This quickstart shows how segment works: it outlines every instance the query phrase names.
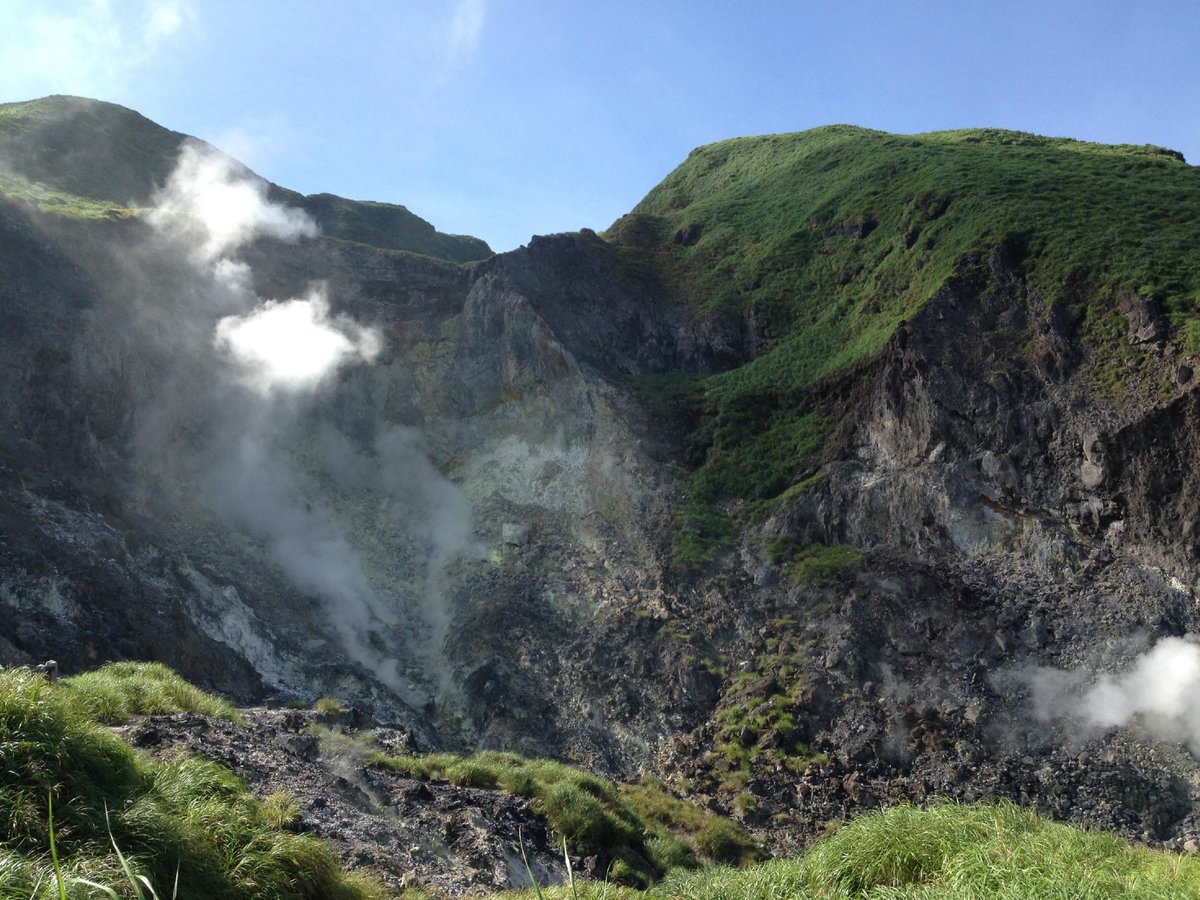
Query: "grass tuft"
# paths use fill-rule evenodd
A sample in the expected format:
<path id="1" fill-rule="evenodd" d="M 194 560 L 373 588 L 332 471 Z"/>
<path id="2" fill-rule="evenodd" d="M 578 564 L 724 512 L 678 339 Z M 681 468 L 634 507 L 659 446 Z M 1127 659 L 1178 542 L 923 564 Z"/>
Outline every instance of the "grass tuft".
<path id="1" fill-rule="evenodd" d="M 88 716 L 105 724 L 120 724 L 134 716 L 192 712 L 233 721 L 241 721 L 237 711 L 229 702 L 194 687 L 162 663 L 124 661 L 107 664 L 99 669 L 62 679 L 61 688 L 68 698 Z"/>
<path id="2" fill-rule="evenodd" d="M 605 865 L 612 863 L 613 879 L 645 885 L 672 868 L 711 862 L 746 862 L 759 858 L 760 852 L 749 835 L 736 824 L 669 795 L 659 784 L 650 780 L 638 785 L 617 785 L 566 764 L 548 760 L 531 760 L 512 753 L 486 751 L 467 756 L 436 754 L 424 756 L 375 755 L 370 764 L 414 777 L 433 779 L 467 786 L 496 788 L 531 800 L 533 808 L 578 856 L 597 855 Z"/>

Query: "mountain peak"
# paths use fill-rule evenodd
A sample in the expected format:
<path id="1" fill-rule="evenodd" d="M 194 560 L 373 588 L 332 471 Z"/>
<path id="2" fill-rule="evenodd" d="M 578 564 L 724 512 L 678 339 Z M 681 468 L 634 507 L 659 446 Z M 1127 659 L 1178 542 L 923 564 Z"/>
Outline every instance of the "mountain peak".
<path id="1" fill-rule="evenodd" d="M 34 100 L 0 105 L 0 172 L 98 208 L 149 206 L 156 190 L 165 184 L 174 168 L 182 143 L 199 140 L 161 126 L 135 111 L 113 103 L 75 96 L 54 95 Z M 402 206 L 379 202 L 365 203 L 325 194 L 307 196 L 272 185 L 276 197 L 309 213 L 325 236 L 387 249 L 413 252 L 456 262 L 478 260 L 492 255 L 487 243 L 475 237 L 440 233 L 434 226 Z"/>

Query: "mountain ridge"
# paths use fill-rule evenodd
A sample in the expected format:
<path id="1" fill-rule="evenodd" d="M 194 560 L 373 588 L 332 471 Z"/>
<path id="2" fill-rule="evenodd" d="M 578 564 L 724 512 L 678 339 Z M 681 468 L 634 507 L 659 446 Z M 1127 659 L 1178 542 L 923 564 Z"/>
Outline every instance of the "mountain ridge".
<path id="1" fill-rule="evenodd" d="M 55 95 L 37 100 L 0 104 L 0 152 L 25 180 L 45 186 L 55 192 L 119 208 L 149 206 L 154 192 L 164 186 L 183 142 L 207 143 L 181 133 L 165 129 L 135 111 L 113 104 L 84 98 Z M 416 252 L 456 262 L 468 262 L 492 255 L 484 241 L 470 236 L 443 234 L 402 205 L 370 201 L 355 201 L 325 193 L 306 196 L 263 180 L 272 199 L 298 207 L 308 213 L 327 236 L 388 249 Z"/>
<path id="2" fill-rule="evenodd" d="M 659 272 L 675 301 L 737 320 L 748 351 L 743 365 L 692 387 L 705 395 L 682 402 L 708 404 L 707 459 L 700 464 L 687 515 L 696 538 L 680 537 L 680 562 L 702 566 L 730 532 L 715 504 L 722 496 L 761 502 L 784 491 L 802 447 L 820 445 L 820 412 L 807 407 L 783 413 L 813 386 L 879 353 L 903 321 L 909 320 L 945 286 L 1002 246 L 1009 267 L 1019 266 L 1030 283 L 1051 297 L 1063 283 L 1075 283 L 1097 298 L 1080 309 L 1091 346 L 1112 337 L 1118 294 L 1161 310 L 1195 353 L 1200 270 L 1190 248 L 1200 241 L 1200 171 L 1164 148 L 1102 145 L 988 129 L 896 135 L 848 126 L 831 126 L 798 133 L 734 139 L 697 149 L 605 234 L 641 267 Z M 776 420 L 766 433 L 737 427 L 741 409 L 759 408 Z M 1110 352 L 1095 353 L 1095 379 L 1111 377 Z M 763 474 L 746 477 L 750 459 Z"/>

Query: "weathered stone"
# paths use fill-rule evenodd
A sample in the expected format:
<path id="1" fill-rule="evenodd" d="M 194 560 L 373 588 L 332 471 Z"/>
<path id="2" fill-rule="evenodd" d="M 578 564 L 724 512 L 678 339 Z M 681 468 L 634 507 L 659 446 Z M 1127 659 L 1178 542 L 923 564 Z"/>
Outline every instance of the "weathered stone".
<path id="1" fill-rule="evenodd" d="M 1085 488 L 1094 489 L 1101 485 L 1105 479 L 1105 472 L 1104 467 L 1089 461 L 1083 461 L 1080 466 L 1080 481 Z"/>
<path id="2" fill-rule="evenodd" d="M 530 529 L 527 524 L 515 523 L 505 523 L 502 527 L 502 543 L 507 546 L 514 547 L 519 547 L 523 546 L 528 542 L 530 534 Z"/>

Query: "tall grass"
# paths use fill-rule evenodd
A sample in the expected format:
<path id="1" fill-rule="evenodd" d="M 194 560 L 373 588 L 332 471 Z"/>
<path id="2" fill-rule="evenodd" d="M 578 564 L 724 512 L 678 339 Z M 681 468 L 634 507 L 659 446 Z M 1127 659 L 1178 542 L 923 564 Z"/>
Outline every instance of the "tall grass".
<path id="1" fill-rule="evenodd" d="M 753 900 L 771 898 L 908 898 L 924 900 L 1026 900 L 1030 898 L 1072 898 L 1076 900 L 1150 900 L 1154 898 L 1194 898 L 1200 896 L 1200 860 L 1130 846 L 1119 837 L 1047 822 L 1034 813 L 1004 802 L 997 805 L 940 805 L 923 808 L 905 806 L 859 817 L 798 859 L 774 861 L 748 870 L 719 869 L 673 875 L 656 891 L 657 895 L 698 900 Z"/>
<path id="2" fill-rule="evenodd" d="M 193 712 L 234 721 L 241 720 L 235 708 L 228 702 L 193 686 L 168 667 L 160 663 L 124 661 L 106 664 L 101 668 L 63 679 L 61 685 L 71 702 L 91 719 L 107 724 L 120 723 L 135 715 L 145 715 Z"/>
<path id="3" fill-rule="evenodd" d="M 1200 897 L 1200 859 L 1130 846 L 1118 837 L 1048 822 L 1009 803 L 994 805 L 938 805 L 922 808 L 903 806 L 857 818 L 798 858 L 771 861 L 746 868 L 712 867 L 674 872 L 648 891 L 625 890 L 607 895 L 627 900 L 638 897 L 677 900 L 1065 900 L 1182 900 Z M 590 899 L 605 896 L 607 885 L 590 884 L 580 894 Z M 566 887 L 544 889 L 545 900 L 564 900 L 570 896 Z"/>
<path id="4" fill-rule="evenodd" d="M 101 726 L 97 717 L 113 715 L 111 704 L 92 708 L 96 696 L 110 698 L 114 692 L 132 700 L 118 708 L 161 708 L 163 685 L 171 685 L 175 677 L 153 667 L 136 690 L 137 670 L 123 667 L 94 694 L 94 679 L 55 685 L 27 669 L 0 670 L 0 897 L 54 896 L 57 892 L 48 840 L 54 833 L 55 851 L 74 896 L 94 889 L 79 886 L 81 878 L 111 887 L 145 878 L 167 895 L 178 874 L 180 898 L 364 898 L 379 895 L 369 883 L 345 876 L 334 853 L 316 839 L 280 830 L 279 811 L 256 800 L 236 777 L 219 765 L 181 754 L 158 760 L 138 753 Z"/>

